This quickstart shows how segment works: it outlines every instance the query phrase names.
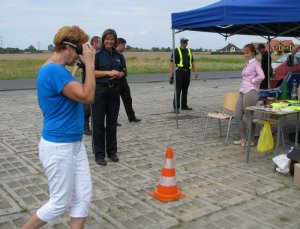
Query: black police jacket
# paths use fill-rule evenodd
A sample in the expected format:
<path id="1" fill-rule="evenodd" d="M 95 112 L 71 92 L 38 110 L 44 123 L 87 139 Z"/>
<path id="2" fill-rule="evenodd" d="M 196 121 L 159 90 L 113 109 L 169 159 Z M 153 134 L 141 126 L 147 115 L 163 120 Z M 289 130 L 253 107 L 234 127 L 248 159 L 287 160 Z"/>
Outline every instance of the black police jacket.
<path id="1" fill-rule="evenodd" d="M 116 70 L 119 71 L 123 71 L 126 76 L 127 74 L 126 63 L 123 55 L 119 52 L 115 50 L 114 48 L 112 52 L 111 52 L 104 48 L 103 48 L 96 52 L 95 61 L 95 70 L 106 71 Z M 99 83 L 106 83 L 111 82 L 111 80 L 115 82 L 119 81 L 119 79 L 112 79 L 108 76 L 104 77 L 96 78 L 96 82 Z"/>

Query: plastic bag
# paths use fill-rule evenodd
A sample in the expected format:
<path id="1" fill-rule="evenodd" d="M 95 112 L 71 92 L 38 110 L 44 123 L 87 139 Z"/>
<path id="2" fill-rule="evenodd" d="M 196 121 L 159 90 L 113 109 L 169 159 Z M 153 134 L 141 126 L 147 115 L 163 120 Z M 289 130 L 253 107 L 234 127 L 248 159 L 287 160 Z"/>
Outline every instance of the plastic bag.
<path id="1" fill-rule="evenodd" d="M 261 131 L 260 130 L 260 135 L 258 141 L 257 147 L 257 151 L 262 153 L 265 152 L 272 150 L 274 146 L 274 141 L 271 130 L 270 124 L 268 121 L 264 121 L 264 125 Z"/>
<path id="2" fill-rule="evenodd" d="M 277 166 L 276 171 L 281 173 L 286 174 L 289 172 L 290 163 L 291 161 L 287 156 L 286 154 L 282 154 L 272 158 L 273 161 L 276 165 Z"/>

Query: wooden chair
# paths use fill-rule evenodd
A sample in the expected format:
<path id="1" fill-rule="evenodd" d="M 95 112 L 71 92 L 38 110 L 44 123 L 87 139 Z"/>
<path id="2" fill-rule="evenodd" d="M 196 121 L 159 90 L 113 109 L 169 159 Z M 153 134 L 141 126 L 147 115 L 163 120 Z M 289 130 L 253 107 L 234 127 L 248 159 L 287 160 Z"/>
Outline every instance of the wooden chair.
<path id="1" fill-rule="evenodd" d="M 236 104 L 239 96 L 239 92 L 227 92 L 224 98 L 223 109 L 223 111 L 221 112 L 210 112 L 207 114 L 207 118 L 205 126 L 204 135 L 204 139 L 206 138 L 208 123 L 209 119 L 217 119 L 219 124 L 220 136 L 222 136 L 221 120 L 226 120 L 228 121 L 227 130 L 226 136 L 225 145 L 227 145 L 229 133 L 231 125 L 231 122 L 233 118 L 233 112 L 234 114 Z"/>

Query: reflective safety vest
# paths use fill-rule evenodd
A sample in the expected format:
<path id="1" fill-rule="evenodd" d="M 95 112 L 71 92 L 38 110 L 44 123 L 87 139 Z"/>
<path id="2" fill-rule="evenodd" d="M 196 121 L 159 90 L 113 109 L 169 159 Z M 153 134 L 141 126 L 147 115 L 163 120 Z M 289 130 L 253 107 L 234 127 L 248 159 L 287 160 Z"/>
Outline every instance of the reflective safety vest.
<path id="1" fill-rule="evenodd" d="M 177 64 L 177 67 L 181 67 L 182 69 L 183 65 L 183 61 L 181 49 L 178 47 L 177 49 L 179 54 L 180 60 L 179 64 Z M 189 69 L 192 69 L 192 53 L 189 47 L 188 49 L 188 54 L 190 58 Z"/>

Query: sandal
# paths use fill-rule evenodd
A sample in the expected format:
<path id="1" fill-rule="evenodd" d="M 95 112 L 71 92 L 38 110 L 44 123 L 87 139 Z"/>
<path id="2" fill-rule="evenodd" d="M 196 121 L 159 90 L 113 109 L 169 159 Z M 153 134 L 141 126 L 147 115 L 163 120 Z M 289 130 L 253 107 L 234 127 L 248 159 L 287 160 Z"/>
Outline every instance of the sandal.
<path id="1" fill-rule="evenodd" d="M 249 142 L 244 142 L 240 145 L 243 147 L 250 145 L 248 146 L 254 146 L 255 144 L 252 140 L 249 145 Z"/>
<path id="2" fill-rule="evenodd" d="M 245 140 L 243 139 L 239 139 L 241 140 L 237 140 L 232 143 L 235 145 L 240 145 L 245 143 Z"/>

